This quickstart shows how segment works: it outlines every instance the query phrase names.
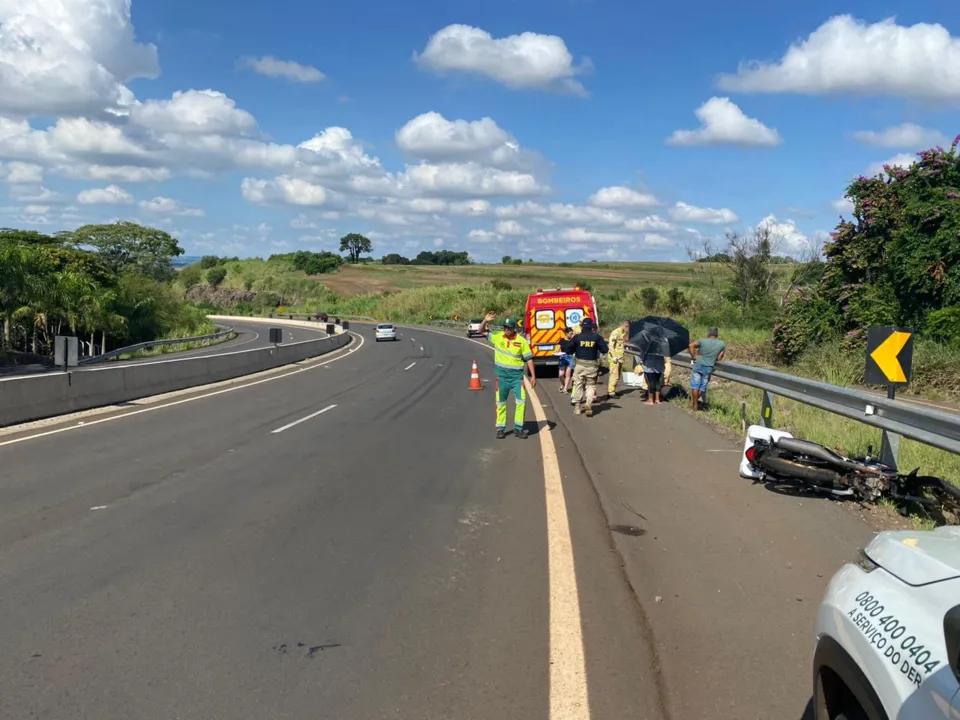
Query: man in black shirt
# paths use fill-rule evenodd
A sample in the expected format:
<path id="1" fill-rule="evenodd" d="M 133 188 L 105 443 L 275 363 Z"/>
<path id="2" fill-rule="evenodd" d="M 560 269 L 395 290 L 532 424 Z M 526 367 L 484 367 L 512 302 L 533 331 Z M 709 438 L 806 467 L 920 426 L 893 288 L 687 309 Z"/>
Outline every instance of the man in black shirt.
<path id="1" fill-rule="evenodd" d="M 585 412 L 588 417 L 593 416 L 592 403 L 595 396 L 600 366 L 600 355 L 608 352 L 607 343 L 595 329 L 593 321 L 589 317 L 583 320 L 580 333 L 575 336 L 570 342 L 568 351 L 575 356 L 575 366 L 573 375 L 575 415 L 581 414 L 581 403 L 585 402 Z"/>

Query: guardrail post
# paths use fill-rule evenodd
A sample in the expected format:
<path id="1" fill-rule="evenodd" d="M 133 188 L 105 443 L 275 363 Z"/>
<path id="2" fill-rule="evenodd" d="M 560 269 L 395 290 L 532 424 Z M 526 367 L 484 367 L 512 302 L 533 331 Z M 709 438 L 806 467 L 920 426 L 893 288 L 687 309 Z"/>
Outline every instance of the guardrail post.
<path id="1" fill-rule="evenodd" d="M 349 321 L 345 320 L 343 320 L 341 324 L 341 326 L 344 330 L 348 330 L 350 326 L 350 325 Z"/>
<path id="2" fill-rule="evenodd" d="M 761 410 L 761 421 L 764 427 L 769 428 L 773 428 L 773 397 L 767 390 L 763 390 L 763 394 Z"/>
<path id="3" fill-rule="evenodd" d="M 880 460 L 883 463 L 895 469 L 898 469 L 898 460 L 901 436 L 900 435 L 882 429 Z M 887 398 L 894 401 L 896 394 L 896 386 L 890 384 L 888 387 Z"/>

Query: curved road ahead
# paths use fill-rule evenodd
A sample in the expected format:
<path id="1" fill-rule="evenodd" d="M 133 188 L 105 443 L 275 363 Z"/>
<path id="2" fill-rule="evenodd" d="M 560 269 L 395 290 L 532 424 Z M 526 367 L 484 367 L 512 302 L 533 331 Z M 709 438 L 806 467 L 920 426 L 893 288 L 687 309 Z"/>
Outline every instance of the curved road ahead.
<path id="1" fill-rule="evenodd" d="M 697 718 L 801 718 L 808 695 L 812 620 L 823 585 L 870 530 L 835 505 L 785 498 L 736 479 L 736 447 L 673 407 L 646 408 L 628 397 L 589 420 L 572 416 L 554 381 L 541 380 L 527 410 L 534 433 L 528 441 L 494 439 L 490 354 L 473 341 L 424 330 L 401 329 L 399 342 L 374 344 L 370 328 L 360 327 L 351 345 L 337 353 L 234 384 L 39 427 L 0 430 L 0 700 L 2 718 L 95 718 L 99 720 L 381 718 L 579 720 Z M 472 360 L 479 361 L 485 391 L 467 391 Z"/>
<path id="2" fill-rule="evenodd" d="M 231 320 L 228 325 L 236 330 L 237 334 L 235 338 L 214 345 L 178 352 L 125 361 L 110 361 L 107 365 L 119 362 L 126 364 L 133 364 L 185 357 L 201 357 L 270 346 L 269 331 L 271 325 L 260 323 L 245 323 L 241 320 L 235 321 Z M 295 326 L 274 326 L 283 328 L 285 344 L 326 337 L 326 333 L 318 328 L 326 326 L 318 322 L 317 329 Z M 103 363 L 79 367 L 104 367 Z"/>
<path id="3" fill-rule="evenodd" d="M 242 319 L 228 323 L 237 331 L 236 337 L 216 344 L 183 351 L 127 360 L 110 360 L 105 363 L 85 364 L 72 369 L 75 372 L 119 364 L 140 364 L 187 357 L 202 357 L 269 346 L 269 324 L 244 322 Z M 285 344 L 326 337 L 326 333 L 318 328 L 325 326 L 319 323 L 316 329 L 303 327 L 283 326 Z M 6 377 L 51 372 L 59 372 L 61 368 L 36 366 L 31 365 L 19 368 L 13 367 L 0 367 L 0 376 Z"/>

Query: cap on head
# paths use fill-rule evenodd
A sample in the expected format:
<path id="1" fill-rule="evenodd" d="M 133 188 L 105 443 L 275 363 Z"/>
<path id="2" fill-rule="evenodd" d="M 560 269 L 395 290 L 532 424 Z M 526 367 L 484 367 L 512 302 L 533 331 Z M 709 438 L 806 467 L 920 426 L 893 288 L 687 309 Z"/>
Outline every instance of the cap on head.
<path id="1" fill-rule="evenodd" d="M 516 319 L 512 317 L 508 317 L 504 319 L 503 325 L 504 329 L 515 330 L 517 329 L 518 323 Z"/>
<path id="2" fill-rule="evenodd" d="M 593 328 L 594 324 L 591 318 L 587 317 L 582 322 L 581 327 L 585 330 Z"/>
<path id="3" fill-rule="evenodd" d="M 714 327 L 708 330 L 707 336 L 710 337 L 714 337 L 714 338 L 718 337 L 718 328 Z"/>

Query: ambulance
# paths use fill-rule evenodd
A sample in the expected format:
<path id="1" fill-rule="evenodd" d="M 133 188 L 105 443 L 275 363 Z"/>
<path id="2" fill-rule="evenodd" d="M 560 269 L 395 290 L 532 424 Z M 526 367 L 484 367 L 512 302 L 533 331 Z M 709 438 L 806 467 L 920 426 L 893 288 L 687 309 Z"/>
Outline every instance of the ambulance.
<path id="1" fill-rule="evenodd" d="M 528 296 L 524 317 L 524 329 L 534 355 L 534 365 L 539 366 L 558 366 L 559 343 L 568 327 L 575 328 L 587 317 L 591 317 L 595 324 L 599 325 L 595 300 L 591 293 L 577 286 L 570 288 L 558 288 L 551 290 L 539 289 Z"/>

